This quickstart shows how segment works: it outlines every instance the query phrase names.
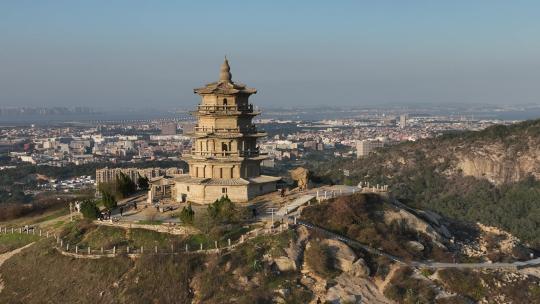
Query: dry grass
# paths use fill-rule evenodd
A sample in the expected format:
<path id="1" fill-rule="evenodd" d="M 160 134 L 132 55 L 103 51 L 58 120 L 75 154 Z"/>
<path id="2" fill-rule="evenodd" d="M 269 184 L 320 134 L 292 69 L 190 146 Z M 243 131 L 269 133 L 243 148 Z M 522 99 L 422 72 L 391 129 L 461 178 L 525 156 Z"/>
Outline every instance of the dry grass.
<path id="1" fill-rule="evenodd" d="M 0 254 L 5 253 L 24 246 L 28 244 L 36 241 L 40 239 L 39 236 L 34 235 L 30 234 L 24 234 L 18 233 L 10 234 L 12 233 L 5 234 L 1 233 L 0 236 Z"/>
<path id="2" fill-rule="evenodd" d="M 118 303 L 120 298 L 119 292 L 113 285 L 129 270 L 133 263 L 128 259 L 123 257 L 93 260 L 74 259 L 60 255 L 52 246 L 51 242 L 45 240 L 37 243 L 9 259 L 0 269 L 4 281 L 5 287 L 0 296 L 0 303 L 98 303 Z M 103 292 L 103 297 L 99 296 Z"/>

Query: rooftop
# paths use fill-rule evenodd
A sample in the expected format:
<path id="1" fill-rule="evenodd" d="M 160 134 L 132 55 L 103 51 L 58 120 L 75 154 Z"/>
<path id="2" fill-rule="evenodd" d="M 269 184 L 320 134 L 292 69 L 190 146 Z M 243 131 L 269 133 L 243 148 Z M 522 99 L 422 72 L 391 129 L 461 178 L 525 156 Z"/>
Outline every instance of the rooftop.
<path id="1" fill-rule="evenodd" d="M 210 83 L 203 87 L 194 89 L 194 93 L 201 95 L 211 94 L 228 95 L 232 95 L 245 94 L 249 95 L 257 93 L 257 89 L 249 88 L 244 84 L 232 82 L 232 75 L 230 72 L 230 67 L 226 56 L 223 64 L 222 64 L 220 73 L 220 77 L 219 81 Z"/>

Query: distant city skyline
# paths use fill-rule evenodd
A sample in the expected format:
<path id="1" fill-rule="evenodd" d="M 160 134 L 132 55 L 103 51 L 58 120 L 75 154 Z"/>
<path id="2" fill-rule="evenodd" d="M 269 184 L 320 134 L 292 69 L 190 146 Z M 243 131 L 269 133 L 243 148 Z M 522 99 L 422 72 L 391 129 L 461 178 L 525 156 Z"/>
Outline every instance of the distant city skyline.
<path id="1" fill-rule="evenodd" d="M 255 87 L 260 91 L 252 98 L 255 103 L 265 108 L 295 106 L 355 106 L 385 104 L 403 105 L 414 104 L 540 104 L 540 3 L 533 1 L 375 1 L 340 1 L 335 3 L 324 1 L 279 1 L 265 2 L 243 1 L 172 2 L 168 1 L 95 1 L 90 2 L 60 1 L 1 1 L 0 6 L 0 106 L 86 106 L 100 108 L 153 108 L 158 109 L 189 108 L 199 100 L 192 90 L 218 78 L 219 68 L 225 54 L 229 58 L 233 80 Z"/>

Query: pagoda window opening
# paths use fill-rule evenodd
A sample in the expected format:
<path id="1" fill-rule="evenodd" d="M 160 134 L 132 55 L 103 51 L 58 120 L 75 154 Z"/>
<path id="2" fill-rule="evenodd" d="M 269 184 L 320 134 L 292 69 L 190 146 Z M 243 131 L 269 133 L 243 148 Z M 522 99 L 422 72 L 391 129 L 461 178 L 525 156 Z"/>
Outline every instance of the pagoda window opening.
<path id="1" fill-rule="evenodd" d="M 223 104 L 226 108 L 228 102 L 226 98 L 224 98 L 223 100 Z"/>
<path id="2" fill-rule="evenodd" d="M 228 146 L 227 143 L 222 143 L 222 155 L 225 156 L 226 156 L 228 150 Z"/>

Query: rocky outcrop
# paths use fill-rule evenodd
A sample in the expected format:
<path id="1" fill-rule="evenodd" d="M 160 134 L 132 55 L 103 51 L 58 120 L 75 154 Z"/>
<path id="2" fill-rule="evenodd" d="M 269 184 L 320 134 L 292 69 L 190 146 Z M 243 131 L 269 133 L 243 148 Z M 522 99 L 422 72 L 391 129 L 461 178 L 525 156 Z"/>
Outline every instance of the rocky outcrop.
<path id="1" fill-rule="evenodd" d="M 502 143 L 495 143 L 484 145 L 480 147 L 472 147 L 466 150 L 460 151 L 455 154 L 457 160 L 456 167 L 461 170 L 463 175 L 468 176 L 473 176 L 477 178 L 484 178 L 495 184 L 500 184 L 520 181 L 530 175 L 540 178 L 540 142 L 536 141 L 529 144 L 528 149 L 517 151 L 509 149 Z"/>
<path id="2" fill-rule="evenodd" d="M 353 267 L 353 263 L 356 261 L 357 257 L 353 250 L 349 246 L 344 243 L 337 240 L 330 239 L 326 239 L 321 241 L 322 244 L 326 245 L 329 249 L 333 259 L 334 263 L 333 267 L 344 272 L 350 271 Z"/>
<path id="3" fill-rule="evenodd" d="M 385 304 L 395 303 L 388 299 L 381 293 L 373 282 L 366 278 L 361 278 L 353 276 L 347 273 L 344 273 L 335 278 L 336 285 L 333 286 L 328 289 L 326 295 L 326 301 L 330 303 L 340 304 L 343 303 L 362 303 Z"/>
<path id="4" fill-rule="evenodd" d="M 388 210 L 384 212 L 384 222 L 388 225 L 395 221 L 399 221 L 407 225 L 407 228 L 423 233 L 429 236 L 433 242 L 433 243 L 442 248 L 446 247 L 442 243 L 444 239 L 434 227 L 411 213 L 403 209 L 396 210 Z M 443 229 L 447 232 L 447 228 Z"/>
<path id="5" fill-rule="evenodd" d="M 349 274 L 356 277 L 367 277 L 370 275 L 370 271 L 369 267 L 365 263 L 364 259 L 360 258 L 358 260 L 353 263 L 351 269 L 349 270 Z"/>
<path id="6" fill-rule="evenodd" d="M 280 272 L 295 271 L 296 269 L 296 262 L 288 257 L 283 256 L 281 257 L 275 258 L 273 261 Z"/>
<path id="7" fill-rule="evenodd" d="M 294 261 L 296 266 L 296 269 L 300 269 L 302 265 L 302 261 L 305 247 L 309 236 L 309 233 L 306 227 L 300 226 L 296 231 L 296 235 L 297 235 L 296 239 L 292 239 L 289 244 L 289 246 L 284 250 L 287 254 L 288 258 Z"/>
<path id="8" fill-rule="evenodd" d="M 309 180 L 309 170 L 306 169 L 301 167 L 299 167 L 288 172 L 291 174 L 291 178 L 298 183 L 298 187 L 301 191 L 307 189 Z"/>

